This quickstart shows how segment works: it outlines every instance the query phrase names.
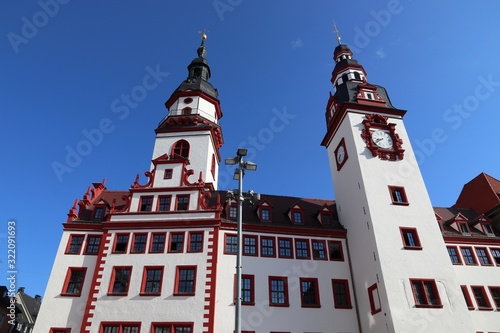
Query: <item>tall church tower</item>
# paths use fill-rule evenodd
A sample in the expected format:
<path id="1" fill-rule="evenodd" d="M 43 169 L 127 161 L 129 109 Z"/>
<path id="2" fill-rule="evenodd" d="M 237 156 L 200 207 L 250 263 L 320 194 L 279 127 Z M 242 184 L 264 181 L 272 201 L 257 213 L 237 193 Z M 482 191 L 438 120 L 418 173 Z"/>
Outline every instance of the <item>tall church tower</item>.
<path id="1" fill-rule="evenodd" d="M 406 111 L 394 107 L 383 87 L 368 83 L 364 67 L 353 59 L 351 50 L 340 41 L 334 52 L 335 67 L 331 79 L 335 92 L 330 95 L 326 109 L 327 132 L 321 144 L 327 148 L 335 192 L 339 220 L 347 230 L 348 247 L 361 331 L 366 332 L 473 332 L 469 313 L 449 260 L 441 233 L 436 223 L 434 212 L 403 122 Z"/>

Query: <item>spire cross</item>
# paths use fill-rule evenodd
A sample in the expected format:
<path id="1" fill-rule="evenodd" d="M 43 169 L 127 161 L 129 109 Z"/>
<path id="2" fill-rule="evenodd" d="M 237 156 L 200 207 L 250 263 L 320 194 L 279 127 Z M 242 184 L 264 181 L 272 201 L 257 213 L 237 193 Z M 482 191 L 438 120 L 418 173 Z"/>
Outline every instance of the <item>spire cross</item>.
<path id="1" fill-rule="evenodd" d="M 341 45 L 341 39 L 339 35 L 338 29 L 337 29 L 335 21 L 333 21 L 333 25 L 334 29 L 333 32 L 335 32 L 337 41 L 338 41 L 338 44 Z"/>

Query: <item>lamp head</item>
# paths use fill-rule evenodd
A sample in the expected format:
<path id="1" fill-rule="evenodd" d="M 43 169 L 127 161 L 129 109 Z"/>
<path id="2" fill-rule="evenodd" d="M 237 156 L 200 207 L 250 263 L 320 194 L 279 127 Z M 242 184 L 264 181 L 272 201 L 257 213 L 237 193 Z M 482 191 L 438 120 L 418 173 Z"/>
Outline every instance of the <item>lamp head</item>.
<path id="1" fill-rule="evenodd" d="M 233 158 L 226 158 L 225 160 L 225 164 L 228 165 L 234 165 L 238 163 L 236 162 L 238 162 L 236 157 L 231 157 Z"/>
<path id="2" fill-rule="evenodd" d="M 237 152 L 237 156 L 242 157 L 247 155 L 247 149 L 242 148 L 238 148 Z"/>
<path id="3" fill-rule="evenodd" d="M 243 168 L 247 170 L 253 171 L 257 170 L 257 164 L 256 164 L 252 162 L 247 161 L 245 162 L 244 163 Z"/>

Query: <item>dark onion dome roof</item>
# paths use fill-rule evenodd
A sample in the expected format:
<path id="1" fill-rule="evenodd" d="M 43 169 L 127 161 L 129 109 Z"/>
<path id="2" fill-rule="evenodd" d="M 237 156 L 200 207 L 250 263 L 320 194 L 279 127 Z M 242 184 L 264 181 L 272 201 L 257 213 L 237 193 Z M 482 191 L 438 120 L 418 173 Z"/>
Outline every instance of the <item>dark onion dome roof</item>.
<path id="1" fill-rule="evenodd" d="M 192 61 L 188 66 L 188 76 L 173 93 L 174 94 L 181 91 L 190 91 L 188 90 L 200 91 L 214 98 L 218 98 L 218 92 L 208 81 L 211 75 L 210 66 L 209 68 L 208 62 L 205 57 L 206 53 L 206 49 L 204 43 L 207 35 L 203 34 L 201 44 L 197 50 L 198 57 L 192 60 Z"/>

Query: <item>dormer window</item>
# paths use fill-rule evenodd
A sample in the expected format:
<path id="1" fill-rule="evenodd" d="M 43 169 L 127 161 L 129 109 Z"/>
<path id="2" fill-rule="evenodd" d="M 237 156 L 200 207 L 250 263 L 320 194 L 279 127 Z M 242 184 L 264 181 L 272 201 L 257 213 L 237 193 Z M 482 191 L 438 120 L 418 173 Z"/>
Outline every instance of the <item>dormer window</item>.
<path id="1" fill-rule="evenodd" d="M 230 206 L 229 207 L 229 218 L 233 219 L 237 218 L 237 211 L 238 207 L 234 205 Z"/>
<path id="2" fill-rule="evenodd" d="M 333 222 L 333 215 L 331 210 L 325 203 L 322 208 L 317 214 L 317 218 L 322 225 L 325 226 L 332 226 Z"/>
<path id="3" fill-rule="evenodd" d="M 264 200 L 259 204 L 257 214 L 258 212 L 259 219 L 263 222 L 270 222 L 272 218 L 272 207 L 268 202 Z"/>
<path id="4" fill-rule="evenodd" d="M 304 222 L 304 211 L 302 207 L 300 205 L 296 204 L 290 209 L 289 216 L 293 224 L 303 224 Z"/>
<path id="5" fill-rule="evenodd" d="M 332 225 L 332 217 L 331 213 L 327 213 L 325 212 L 321 214 L 321 218 L 323 225 L 328 226 Z"/>
<path id="6" fill-rule="evenodd" d="M 375 98 L 374 99 L 374 94 L 370 92 L 365 92 L 365 95 L 367 99 L 374 100 Z"/>
<path id="7" fill-rule="evenodd" d="M 269 208 L 263 208 L 261 211 L 261 219 L 264 221 L 270 221 L 270 212 Z"/>
<path id="8" fill-rule="evenodd" d="M 102 220 L 104 216 L 104 207 L 96 207 L 94 210 L 93 215 L 93 219 L 98 220 Z"/>
<path id="9" fill-rule="evenodd" d="M 467 222 L 459 222 L 458 225 L 459 223 L 460 232 L 461 230 L 462 234 L 470 234 L 470 230 L 469 230 Z"/>
<path id="10" fill-rule="evenodd" d="M 293 222 L 296 224 L 301 224 L 303 221 L 302 217 L 302 213 L 297 211 L 296 211 L 294 212 L 293 213 Z"/>
<path id="11" fill-rule="evenodd" d="M 494 235 L 494 233 L 490 224 L 489 223 L 486 223 L 482 224 L 484 231 L 487 235 Z"/>

